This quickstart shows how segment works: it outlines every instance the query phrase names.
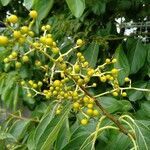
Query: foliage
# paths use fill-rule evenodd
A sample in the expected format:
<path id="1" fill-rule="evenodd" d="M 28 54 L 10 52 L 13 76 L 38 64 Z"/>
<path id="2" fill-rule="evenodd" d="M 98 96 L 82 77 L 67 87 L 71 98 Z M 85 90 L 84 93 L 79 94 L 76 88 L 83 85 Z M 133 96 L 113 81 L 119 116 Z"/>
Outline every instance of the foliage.
<path id="1" fill-rule="evenodd" d="M 126 28 L 120 28 L 120 32 L 117 31 L 117 19 L 124 18 L 126 22 L 143 22 L 148 21 L 150 13 L 149 4 L 149 0 L 91 0 L 54 0 L 23 0 L 19 1 L 9 0 L 1 0 L 0 7 L 1 17 L 0 56 L 0 102 L 2 106 L 0 110 L 0 149 L 31 150 L 44 150 L 53 149 L 57 150 L 100 149 L 118 149 L 123 150 L 132 148 L 142 150 L 148 150 L 150 146 L 150 118 L 149 114 L 150 86 L 150 49 L 149 40 L 143 42 L 144 37 L 150 36 L 137 26 L 136 32 L 127 36 L 125 33 Z M 16 16 L 9 15 L 15 13 Z M 6 15 L 9 11 L 10 14 Z"/>

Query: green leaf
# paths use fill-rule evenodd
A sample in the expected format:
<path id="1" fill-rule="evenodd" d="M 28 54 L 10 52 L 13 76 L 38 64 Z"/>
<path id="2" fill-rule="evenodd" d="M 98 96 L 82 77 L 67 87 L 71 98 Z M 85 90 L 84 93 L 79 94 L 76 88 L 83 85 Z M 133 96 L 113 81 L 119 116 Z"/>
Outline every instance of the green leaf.
<path id="1" fill-rule="evenodd" d="M 115 68 L 122 69 L 119 71 L 118 80 L 119 82 L 122 86 L 124 82 L 124 78 L 128 76 L 130 71 L 130 68 L 128 60 L 125 54 L 121 45 L 119 45 L 115 52 L 115 57 L 117 60 L 117 61 L 114 65 Z"/>
<path id="2" fill-rule="evenodd" d="M 12 0 L 1 0 L 1 2 L 3 6 L 7 6 L 11 1 Z"/>
<path id="3" fill-rule="evenodd" d="M 94 42 L 90 44 L 88 48 L 83 52 L 85 53 L 83 53 L 86 59 L 89 63 L 91 67 L 95 67 L 95 66 L 97 62 L 99 50 L 99 45 L 96 43 Z"/>
<path id="4" fill-rule="evenodd" d="M 34 0 L 33 6 L 33 10 L 34 8 L 38 13 L 38 20 L 39 22 L 45 18 L 48 14 L 52 7 L 54 2 L 54 0 Z"/>
<path id="5" fill-rule="evenodd" d="M 92 11 L 97 15 L 99 15 L 105 13 L 106 7 L 106 2 L 102 0 L 100 1 L 96 1 L 96 3 L 92 4 Z"/>
<path id="6" fill-rule="evenodd" d="M 136 134 L 137 140 L 136 140 L 138 144 L 140 150 L 149 150 L 150 144 L 150 140 L 149 136 L 150 134 L 150 130 L 149 125 L 150 127 L 150 121 L 148 120 L 135 120 L 135 124 Z"/>
<path id="7" fill-rule="evenodd" d="M 150 118 L 150 101 L 147 101 L 141 104 L 141 108 L 144 112 L 145 115 Z"/>
<path id="8" fill-rule="evenodd" d="M 66 0 L 67 4 L 73 15 L 77 18 L 81 17 L 82 13 L 83 14 L 85 7 L 85 0 Z"/>
<path id="9" fill-rule="evenodd" d="M 128 96 L 130 101 L 136 101 L 140 99 L 144 96 L 144 92 L 136 90 L 128 90 L 127 93 Z M 144 88 L 142 89 L 146 88 L 147 84 L 147 83 L 143 81 L 139 81 L 137 82 L 132 84 L 132 87 L 140 88 Z"/>
<path id="10" fill-rule="evenodd" d="M 33 4 L 34 0 L 24 0 L 23 4 L 24 4 L 25 7 L 29 10 L 30 10 Z"/>
<path id="11" fill-rule="evenodd" d="M 108 111 L 111 113 L 113 113 L 119 110 L 120 110 L 120 105 L 119 101 L 112 97 L 102 97 L 98 98 L 98 100 L 103 107 Z"/>
<path id="12" fill-rule="evenodd" d="M 61 128 L 56 140 L 55 145 L 55 149 L 58 150 L 62 149 L 69 141 L 71 135 L 70 134 L 69 121 L 70 120 L 66 119 L 62 127 L 63 128 Z"/>
<path id="13" fill-rule="evenodd" d="M 71 135 L 69 142 L 62 150 L 78 150 L 82 147 L 81 146 L 85 147 L 84 146 L 88 149 L 90 148 L 88 146 L 88 148 L 85 146 L 93 136 L 92 137 L 88 137 L 95 131 L 96 127 L 96 123 L 94 121 L 90 121 L 90 123 L 86 126 L 81 126 L 77 121 L 72 128 Z"/>
<path id="14" fill-rule="evenodd" d="M 49 150 L 49 149 L 52 145 L 56 139 L 59 132 L 69 112 L 71 107 L 70 108 L 70 104 L 67 104 L 63 109 L 62 113 L 59 115 L 57 115 L 53 118 L 51 115 L 52 112 L 51 112 L 44 118 L 42 120 L 38 126 L 36 131 L 35 134 L 35 138 L 34 136 L 35 140 L 36 148 L 38 150 Z M 55 110 L 54 111 L 55 113 Z"/>
<path id="15" fill-rule="evenodd" d="M 123 134 L 121 133 L 119 134 L 115 137 L 109 142 L 108 142 L 106 147 L 105 150 L 111 150 L 109 149 L 113 150 L 117 150 L 115 149 L 120 150 L 126 150 L 131 146 L 131 142 L 129 138 Z"/>
<path id="16" fill-rule="evenodd" d="M 12 139 L 12 140 L 16 141 L 15 137 L 9 133 L 6 132 L 0 129 L 0 140 L 8 139 Z"/>
<path id="17" fill-rule="evenodd" d="M 25 135 L 28 128 L 30 124 L 30 120 L 19 120 L 15 121 L 13 125 L 11 127 L 8 132 L 12 135 L 18 140 L 22 139 L 22 137 L 23 139 Z"/>
<path id="18" fill-rule="evenodd" d="M 147 48 L 144 44 L 139 41 L 133 39 L 129 39 L 127 42 L 127 54 L 130 65 L 130 73 L 133 74 L 134 74 L 139 71 L 144 64 L 146 59 L 147 53 Z"/>

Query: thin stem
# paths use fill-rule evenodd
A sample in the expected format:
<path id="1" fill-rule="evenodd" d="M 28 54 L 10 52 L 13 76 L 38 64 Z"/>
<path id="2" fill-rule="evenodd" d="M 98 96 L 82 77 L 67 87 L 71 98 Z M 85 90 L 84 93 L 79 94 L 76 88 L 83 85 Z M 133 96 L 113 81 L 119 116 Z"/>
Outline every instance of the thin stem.
<path id="1" fill-rule="evenodd" d="M 117 90 L 115 89 L 113 89 L 113 90 L 102 93 L 99 94 L 94 96 L 95 98 L 100 97 L 104 95 L 106 95 L 111 93 Z"/>
<path id="2" fill-rule="evenodd" d="M 75 49 L 79 48 L 81 46 L 76 46 L 72 48 L 65 53 L 59 56 L 62 57 L 63 57 L 67 55 Z"/>
<path id="3" fill-rule="evenodd" d="M 126 87 L 124 88 L 119 88 L 122 90 L 134 90 L 146 92 L 150 92 L 150 89 L 145 89 L 133 87 Z"/>

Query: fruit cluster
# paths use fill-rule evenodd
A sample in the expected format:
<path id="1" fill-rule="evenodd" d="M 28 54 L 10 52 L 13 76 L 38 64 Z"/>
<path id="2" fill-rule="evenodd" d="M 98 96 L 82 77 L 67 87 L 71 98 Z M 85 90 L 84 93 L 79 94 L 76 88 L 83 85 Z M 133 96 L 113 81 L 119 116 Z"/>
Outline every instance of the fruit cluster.
<path id="1" fill-rule="evenodd" d="M 118 81 L 117 76 L 118 78 L 119 69 L 113 68 L 113 64 L 117 62 L 116 58 L 110 59 L 106 59 L 104 63 L 96 68 L 92 68 L 81 52 L 79 52 L 80 47 L 85 44 L 82 39 L 78 39 L 73 47 L 63 54 L 57 43 L 54 39 L 51 33 L 51 26 L 48 24 L 41 27 L 42 36 L 35 36 L 32 26 L 35 20 L 38 16 L 37 12 L 33 10 L 29 13 L 30 19 L 29 25 L 19 26 L 19 18 L 15 15 L 9 16 L 6 20 L 6 31 L 4 36 L 4 34 L 0 36 L 0 45 L 8 49 L 8 55 L 3 61 L 6 66 L 10 65 L 18 70 L 27 63 L 30 67 L 30 63 L 32 63 L 33 59 L 30 58 L 35 55 L 34 60 L 34 67 L 44 72 L 43 78 L 41 81 L 31 80 L 21 80 L 20 84 L 27 92 L 27 97 L 33 97 L 38 95 L 42 95 L 46 100 L 55 100 L 60 104 L 56 110 L 56 114 L 60 114 L 62 109 L 61 103 L 64 101 L 68 101 L 72 103 L 72 107 L 73 111 L 77 113 L 80 112 L 84 116 L 81 120 L 81 124 L 86 125 L 92 117 L 100 117 L 100 111 L 97 107 L 95 103 L 94 98 L 87 94 L 88 88 L 96 87 L 98 85 L 92 82 L 92 78 L 99 78 L 100 82 L 105 83 L 112 85 L 112 90 L 107 92 L 98 94 L 94 97 L 100 96 L 107 94 L 111 94 L 114 96 L 118 96 L 120 93 L 123 97 L 127 96 L 126 92 L 121 90 Z M 70 63 L 67 59 L 68 55 L 74 52 L 76 58 L 75 63 Z M 39 58 L 35 59 L 39 55 L 45 57 L 52 64 L 50 65 L 46 62 L 42 62 Z M 130 78 L 125 78 L 125 82 L 130 82 Z"/>

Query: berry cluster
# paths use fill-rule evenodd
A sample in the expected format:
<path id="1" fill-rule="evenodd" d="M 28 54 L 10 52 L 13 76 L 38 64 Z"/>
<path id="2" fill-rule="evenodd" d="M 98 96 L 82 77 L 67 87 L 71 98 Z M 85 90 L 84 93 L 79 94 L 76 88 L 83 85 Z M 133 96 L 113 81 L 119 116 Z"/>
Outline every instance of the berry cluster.
<path id="1" fill-rule="evenodd" d="M 91 78 L 99 78 L 100 82 L 105 83 L 112 85 L 112 90 L 102 93 L 94 97 L 101 96 L 107 94 L 111 94 L 114 96 L 118 96 L 120 93 L 123 97 L 127 96 L 126 92 L 121 90 L 117 79 L 119 71 L 120 70 L 116 68 L 112 68 L 113 64 L 117 62 L 116 58 L 110 59 L 106 59 L 104 63 L 96 68 L 92 68 L 81 52 L 79 52 L 79 48 L 85 44 L 82 39 L 78 39 L 75 44 L 73 48 L 64 53 L 62 53 L 57 43 L 54 39 L 51 33 L 51 26 L 48 24 L 41 27 L 42 36 L 38 37 L 34 35 L 36 34 L 32 30 L 32 26 L 35 20 L 38 16 L 37 12 L 33 10 L 29 14 L 31 22 L 27 25 L 19 26 L 19 18 L 15 15 L 9 16 L 6 20 L 6 24 L 7 28 L 5 34 L 0 36 L 0 46 L 8 48 L 9 54 L 3 61 L 5 65 L 10 65 L 19 70 L 23 65 L 33 63 L 31 57 L 35 55 L 34 66 L 45 73 L 41 81 L 31 80 L 21 80 L 20 84 L 27 92 L 27 97 L 33 97 L 38 95 L 42 95 L 45 100 L 55 100 L 60 104 L 56 110 L 56 114 L 60 114 L 62 109 L 61 103 L 64 101 L 68 101 L 72 103 L 72 108 L 74 112 L 83 114 L 83 119 L 81 119 L 81 124 L 85 125 L 89 122 L 91 118 L 98 117 L 100 116 L 100 111 L 97 107 L 93 97 L 87 94 L 88 88 L 96 87 L 98 85 L 96 83 L 92 83 Z M 71 63 L 67 60 L 68 54 L 74 53 L 76 58 L 75 63 Z M 42 62 L 39 58 L 38 55 L 46 57 L 51 64 L 50 66 L 47 62 Z M 130 78 L 125 78 L 125 82 L 130 82 Z M 24 49 L 21 48 L 24 47 Z"/>

